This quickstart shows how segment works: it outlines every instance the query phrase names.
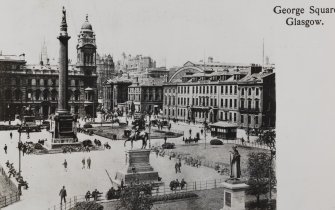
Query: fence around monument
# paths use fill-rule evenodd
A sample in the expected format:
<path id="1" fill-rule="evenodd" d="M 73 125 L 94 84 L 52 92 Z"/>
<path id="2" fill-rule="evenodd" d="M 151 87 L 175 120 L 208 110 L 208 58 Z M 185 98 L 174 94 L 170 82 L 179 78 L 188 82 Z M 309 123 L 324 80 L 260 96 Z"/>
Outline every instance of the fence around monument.
<path id="1" fill-rule="evenodd" d="M 176 194 L 180 193 L 193 192 L 197 191 L 204 190 L 214 189 L 222 187 L 221 183 L 226 180 L 224 179 L 214 179 L 216 180 L 211 180 L 195 181 L 187 182 L 187 183 L 182 190 L 179 186 L 177 189 L 170 190 L 172 189 L 168 185 L 161 186 L 157 188 L 152 190 L 152 196 L 163 196 L 161 201 L 168 200 L 168 197 L 164 198 L 164 195 L 168 196 L 170 194 Z M 75 196 L 65 199 L 68 201 L 67 202 L 49 207 L 48 210 L 68 210 L 74 207 L 75 207 L 76 203 L 86 201 L 84 194 L 79 196 Z M 116 201 L 119 199 L 107 200 L 105 197 L 105 193 L 103 194 L 102 194 L 98 202 L 111 202 Z M 92 198 L 89 200 L 92 201 Z"/>

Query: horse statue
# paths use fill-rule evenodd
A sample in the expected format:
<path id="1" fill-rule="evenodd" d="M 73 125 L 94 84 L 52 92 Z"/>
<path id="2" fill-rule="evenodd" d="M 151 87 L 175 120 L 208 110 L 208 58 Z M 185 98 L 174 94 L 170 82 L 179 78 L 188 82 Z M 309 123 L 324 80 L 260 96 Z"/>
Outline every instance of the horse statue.
<path id="1" fill-rule="evenodd" d="M 125 139 L 124 146 L 126 146 L 126 142 L 129 141 L 131 142 L 131 148 L 133 148 L 133 141 L 142 140 L 142 148 L 140 149 L 145 149 L 147 145 L 148 135 L 148 133 L 144 131 L 140 131 L 142 132 L 133 132 L 129 137 L 126 141 Z"/>

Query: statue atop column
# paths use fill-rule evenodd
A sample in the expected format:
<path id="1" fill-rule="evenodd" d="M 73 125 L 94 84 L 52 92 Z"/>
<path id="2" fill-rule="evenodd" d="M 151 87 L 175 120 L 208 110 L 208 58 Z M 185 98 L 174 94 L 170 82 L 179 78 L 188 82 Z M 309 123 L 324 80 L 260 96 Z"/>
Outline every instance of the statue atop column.
<path id="1" fill-rule="evenodd" d="M 64 5 L 62 11 L 63 14 L 62 19 L 62 23 L 66 23 L 66 11 Z"/>
<path id="2" fill-rule="evenodd" d="M 241 176 L 240 158 L 241 157 L 237 149 L 237 146 L 233 146 L 233 151 L 230 151 L 232 156 L 231 158 L 230 156 L 231 161 L 230 166 L 231 164 L 231 178 L 234 179 L 239 179 Z"/>

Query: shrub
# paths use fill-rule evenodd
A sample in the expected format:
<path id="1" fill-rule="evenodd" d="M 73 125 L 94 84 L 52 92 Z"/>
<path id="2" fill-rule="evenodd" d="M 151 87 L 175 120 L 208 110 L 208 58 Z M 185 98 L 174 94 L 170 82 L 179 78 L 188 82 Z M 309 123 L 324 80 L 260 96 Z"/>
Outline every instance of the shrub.
<path id="1" fill-rule="evenodd" d="M 83 128 L 92 128 L 93 126 L 89 123 L 85 123 L 83 126 Z"/>
<path id="2" fill-rule="evenodd" d="M 162 148 L 165 149 L 174 149 L 175 148 L 175 144 L 173 143 L 164 143 L 166 144 L 162 144 Z"/>
<path id="3" fill-rule="evenodd" d="M 43 146 L 41 144 L 37 143 L 34 145 L 35 150 L 36 149 L 40 149 L 39 150 L 43 149 Z"/>
<path id="4" fill-rule="evenodd" d="M 89 201 L 91 202 L 80 202 L 76 203 L 75 207 L 74 207 L 69 210 L 81 210 L 85 209 L 96 210 L 103 210 L 103 206 L 100 204 L 93 201 Z"/>
<path id="5" fill-rule="evenodd" d="M 210 141 L 210 145 L 223 145 L 223 142 L 222 141 L 217 139 L 214 139 Z"/>

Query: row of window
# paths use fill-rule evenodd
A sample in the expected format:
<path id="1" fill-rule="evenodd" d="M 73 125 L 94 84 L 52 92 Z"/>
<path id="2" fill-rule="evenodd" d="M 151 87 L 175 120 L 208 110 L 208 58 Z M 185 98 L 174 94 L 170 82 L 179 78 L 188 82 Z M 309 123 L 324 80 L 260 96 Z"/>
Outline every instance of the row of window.
<path id="1" fill-rule="evenodd" d="M 177 101 L 177 105 L 186 106 L 194 105 L 195 106 L 212 106 L 216 107 L 218 106 L 216 98 L 202 97 L 196 98 L 192 98 L 192 103 L 190 103 L 190 99 L 189 98 L 179 97 L 181 98 L 178 97 Z M 252 99 L 244 100 L 246 99 L 241 99 L 240 104 L 240 108 L 242 109 L 246 108 L 250 109 L 252 108 L 259 109 L 260 107 L 260 101 L 256 99 L 252 105 Z M 229 99 L 225 98 L 227 99 L 221 99 L 220 103 L 220 107 L 229 108 L 237 108 L 238 104 L 237 99 Z M 164 99 L 164 105 L 170 105 L 174 106 L 175 104 L 175 97 L 173 96 L 166 96 L 165 94 Z M 247 104 L 245 104 L 245 101 L 247 101 Z"/>
<path id="2" fill-rule="evenodd" d="M 230 121 L 233 122 L 237 122 L 237 113 L 227 112 L 220 112 L 220 120 Z M 241 114 L 240 119 L 241 124 L 243 124 L 246 122 L 251 125 L 251 120 L 253 116 L 255 126 L 256 125 L 259 124 L 259 118 L 258 116 L 254 116 Z M 177 116 L 186 118 L 188 117 L 186 109 L 177 109 Z M 195 118 L 208 118 L 208 116 L 204 116 L 207 114 L 203 112 L 195 112 L 194 115 Z M 164 114 L 170 116 L 174 116 L 175 114 L 175 113 L 174 109 L 164 109 Z"/>
<path id="3" fill-rule="evenodd" d="M 160 101 L 161 99 L 161 98 L 160 94 L 155 94 L 157 95 L 151 94 L 145 94 L 144 97 L 144 101 Z M 139 94 L 129 94 L 128 96 L 128 100 L 131 101 L 135 100 L 136 101 L 140 101 L 141 99 L 141 95 Z"/>
<path id="4" fill-rule="evenodd" d="M 56 86 L 58 83 L 58 79 L 29 79 L 28 78 L 27 83 L 30 86 L 34 86 L 38 85 L 43 86 Z M 19 78 L 14 78 L 11 80 L 11 84 L 13 85 L 20 86 L 22 82 L 23 81 Z M 80 81 L 78 80 L 69 80 L 69 82 L 68 82 L 70 86 L 78 86 L 80 85 Z M 1 81 L 2 83 L 2 80 Z"/>
<path id="5" fill-rule="evenodd" d="M 217 89 L 220 89 L 220 93 L 222 94 L 231 95 L 237 95 L 238 88 L 237 85 L 232 85 L 210 86 L 206 85 L 208 86 L 178 86 L 177 89 L 177 93 L 182 94 L 208 94 L 212 93 L 216 94 L 217 93 Z M 252 95 L 253 88 L 241 88 L 241 95 L 245 95 L 245 92 L 247 92 L 247 95 Z M 171 89 L 173 93 L 175 93 L 175 89 L 173 88 L 166 88 L 164 93 L 171 93 Z M 260 93 L 260 92 L 259 88 L 255 88 L 255 94 L 257 97 Z"/>
<path id="6" fill-rule="evenodd" d="M 237 86 L 235 85 L 225 85 L 217 86 L 209 85 L 211 86 L 206 85 L 208 86 L 179 86 L 177 89 L 177 93 L 184 94 L 194 93 L 197 94 L 207 94 L 212 93 L 216 94 L 217 93 L 217 89 L 220 89 L 221 94 L 225 94 L 224 93 L 227 95 L 229 94 L 232 95 L 237 95 Z"/>
<path id="7" fill-rule="evenodd" d="M 59 93 L 55 90 L 52 90 L 50 91 L 46 89 L 44 91 L 38 90 L 34 91 L 30 90 L 27 90 L 26 97 L 26 98 L 28 101 L 33 100 L 57 100 L 58 94 Z M 23 98 L 22 99 L 23 94 L 22 91 L 17 89 L 18 90 L 13 91 L 13 92 L 10 90 L 6 90 L 4 91 L 4 95 L 5 99 L 10 100 L 12 99 L 17 100 L 22 100 Z M 80 100 L 80 91 L 74 91 L 74 92 L 70 90 L 68 92 L 68 100 L 72 99 L 73 100 Z M 0 93 L 0 99 L 1 97 L 1 91 Z"/>

